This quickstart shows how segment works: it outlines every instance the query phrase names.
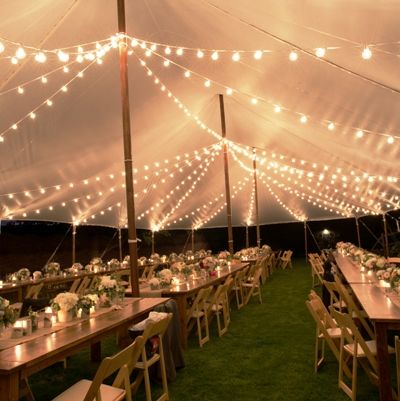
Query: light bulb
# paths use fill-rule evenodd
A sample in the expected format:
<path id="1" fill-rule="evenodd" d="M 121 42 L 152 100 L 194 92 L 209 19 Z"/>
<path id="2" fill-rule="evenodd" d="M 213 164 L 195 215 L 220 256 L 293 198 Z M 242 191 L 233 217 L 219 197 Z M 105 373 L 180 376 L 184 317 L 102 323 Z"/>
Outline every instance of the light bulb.
<path id="1" fill-rule="evenodd" d="M 0 43 L 0 53 L 4 52 L 5 48 L 4 44 L 1 42 Z"/>
<path id="2" fill-rule="evenodd" d="M 182 56 L 183 54 L 183 49 L 182 48 L 178 48 L 176 51 L 176 53 L 178 56 Z"/>
<path id="3" fill-rule="evenodd" d="M 358 138 L 362 138 L 364 136 L 364 132 L 362 130 L 358 130 L 356 133 L 356 137 Z"/>
<path id="4" fill-rule="evenodd" d="M 280 113 L 281 111 L 281 107 L 278 105 L 277 104 L 274 108 L 274 110 L 276 113 Z"/>
<path id="5" fill-rule="evenodd" d="M 227 88 L 226 90 L 226 94 L 230 96 L 231 95 L 233 94 L 233 90 L 231 88 Z"/>
<path id="6" fill-rule="evenodd" d="M 48 99 L 46 102 L 46 103 L 48 106 L 52 106 L 53 103 L 52 100 Z"/>
<path id="7" fill-rule="evenodd" d="M 60 89 L 62 90 L 60 91 L 67 92 L 68 89 L 67 86 L 64 86 Z"/>
<path id="8" fill-rule="evenodd" d="M 47 83 L 48 81 L 47 77 L 43 76 L 41 78 L 41 82 L 43 83 Z"/>
<path id="9" fill-rule="evenodd" d="M 170 61 L 168 60 L 164 60 L 163 64 L 166 68 L 167 67 L 170 65 Z"/>
<path id="10" fill-rule="evenodd" d="M 76 60 L 78 63 L 82 63 L 84 61 L 84 57 L 80 54 L 78 54 L 76 58 Z"/>
<path id="11" fill-rule="evenodd" d="M 16 57 L 12 57 L 11 59 L 11 63 L 15 65 L 18 64 L 18 59 Z"/>
<path id="12" fill-rule="evenodd" d="M 30 113 L 30 118 L 33 119 L 37 118 L 36 117 L 36 114 L 33 112 Z"/>
<path id="13" fill-rule="evenodd" d="M 371 59 L 372 55 L 372 53 L 369 47 L 368 46 L 364 48 L 362 52 L 362 57 L 364 60 L 368 60 Z"/>
<path id="14" fill-rule="evenodd" d="M 204 84 L 205 86 L 209 88 L 211 85 L 211 84 L 210 80 L 206 80 Z"/>
<path id="15" fill-rule="evenodd" d="M 394 142 L 394 137 L 392 136 L 388 136 L 387 141 L 388 144 L 393 144 Z"/>
<path id="16" fill-rule="evenodd" d="M 214 51 L 211 56 L 211 59 L 215 61 L 219 59 L 219 55 L 217 51 Z"/>
<path id="17" fill-rule="evenodd" d="M 297 61 L 298 59 L 298 55 L 295 51 L 291 51 L 289 55 L 290 62 L 291 61 Z"/>
<path id="18" fill-rule="evenodd" d="M 319 48 L 315 49 L 315 55 L 320 58 L 324 57 L 326 53 L 326 49 L 324 48 Z"/>
<path id="19" fill-rule="evenodd" d="M 153 52 L 149 49 L 147 49 L 145 53 L 146 58 L 147 57 L 150 57 L 152 53 Z"/>
<path id="20" fill-rule="evenodd" d="M 60 49 L 57 53 L 57 55 L 60 61 L 63 62 L 68 62 L 69 58 L 69 55 L 61 50 Z"/>
<path id="21" fill-rule="evenodd" d="M 300 122 L 304 124 L 306 123 L 308 119 L 307 118 L 305 115 L 302 115 L 300 119 Z"/>
<path id="22" fill-rule="evenodd" d="M 26 53 L 24 49 L 21 47 L 19 47 L 16 52 L 15 55 L 18 59 L 22 59 L 26 57 Z"/>
<path id="23" fill-rule="evenodd" d="M 139 44 L 138 43 L 137 39 L 132 39 L 131 43 L 131 47 L 135 47 Z"/>
<path id="24" fill-rule="evenodd" d="M 254 54 L 254 58 L 257 60 L 260 60 L 262 58 L 263 52 L 261 50 L 257 50 Z"/>
<path id="25" fill-rule="evenodd" d="M 68 73 L 69 72 L 69 68 L 66 66 L 63 67 L 63 72 Z"/>
<path id="26" fill-rule="evenodd" d="M 13 124 L 11 128 L 14 130 L 17 130 L 18 127 L 17 124 Z"/>
<path id="27" fill-rule="evenodd" d="M 232 60 L 236 62 L 240 60 L 240 54 L 237 52 L 235 52 L 232 56 Z"/>
<path id="28" fill-rule="evenodd" d="M 189 78 L 191 75 L 190 71 L 186 70 L 188 71 L 185 71 L 184 76 L 187 78 Z"/>
<path id="29" fill-rule="evenodd" d="M 24 92 L 24 91 L 23 87 L 18 87 L 17 91 L 18 91 L 19 94 L 23 94 Z"/>
<path id="30" fill-rule="evenodd" d="M 256 104 L 258 103 L 258 99 L 256 98 L 252 98 L 251 101 L 251 103 L 255 105 Z"/>
<path id="31" fill-rule="evenodd" d="M 204 52 L 203 51 L 199 49 L 197 52 L 197 57 L 199 58 L 203 58 L 204 56 Z"/>
<path id="32" fill-rule="evenodd" d="M 334 131 L 335 126 L 333 122 L 330 122 L 328 125 L 328 129 L 332 131 L 333 129 Z"/>
<path id="33" fill-rule="evenodd" d="M 166 47 L 165 50 L 165 54 L 167 54 L 167 55 L 171 54 L 171 50 L 170 47 Z"/>
<path id="34" fill-rule="evenodd" d="M 40 52 L 35 55 L 35 60 L 40 63 L 44 63 L 47 59 L 46 55 L 44 54 L 46 53 Z"/>

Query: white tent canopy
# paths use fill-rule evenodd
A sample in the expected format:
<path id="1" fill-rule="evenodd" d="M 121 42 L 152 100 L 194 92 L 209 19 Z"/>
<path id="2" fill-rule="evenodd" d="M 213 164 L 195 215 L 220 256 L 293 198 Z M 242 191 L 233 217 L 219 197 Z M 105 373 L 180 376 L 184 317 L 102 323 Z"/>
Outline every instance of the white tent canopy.
<path id="1" fill-rule="evenodd" d="M 400 1 L 312 1 L 136 0 L 126 2 L 132 131 L 137 227 L 154 229 L 225 226 L 226 222 L 220 115 L 218 94 L 224 93 L 234 225 L 254 224 L 253 148 L 256 156 L 261 224 L 385 212 L 399 207 L 398 162 L 400 139 L 399 16 Z M 116 226 L 125 225 L 126 219 L 120 89 L 117 40 L 117 1 L 105 0 L 39 0 L 32 2 L 10 0 L 0 2 L 0 141 L 0 218 L 61 221 Z"/>

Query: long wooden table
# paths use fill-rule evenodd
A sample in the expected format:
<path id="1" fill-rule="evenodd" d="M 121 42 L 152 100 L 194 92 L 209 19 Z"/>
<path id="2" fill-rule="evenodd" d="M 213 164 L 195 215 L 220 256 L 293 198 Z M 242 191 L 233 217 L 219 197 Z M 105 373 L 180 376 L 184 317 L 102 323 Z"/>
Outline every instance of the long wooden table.
<path id="1" fill-rule="evenodd" d="M 140 289 L 141 293 L 146 293 L 147 296 L 153 294 L 174 299 L 177 303 L 179 313 L 181 340 L 182 348 L 187 348 L 188 335 L 186 322 L 187 300 L 198 292 L 202 288 L 218 285 L 226 279 L 229 275 L 234 274 L 248 266 L 248 262 L 244 263 L 237 261 L 233 261 L 230 265 L 220 269 L 215 274 L 208 277 L 194 280 L 190 280 L 180 285 L 174 285 L 164 289 L 151 291 L 149 285 L 142 285 Z"/>
<path id="2" fill-rule="evenodd" d="M 93 355 L 99 358 L 101 353 L 101 340 L 112 334 L 117 334 L 121 337 L 128 337 L 128 327 L 142 318 L 155 307 L 166 302 L 167 298 L 132 298 L 126 302 L 123 308 L 119 310 L 114 310 L 86 320 L 80 320 L 77 324 L 68 326 L 51 334 L 32 339 L 0 351 L 0 398 L 9 401 L 19 401 L 19 387 L 21 379 L 25 378 L 69 356 L 86 347 L 91 347 Z"/>
<path id="3" fill-rule="evenodd" d="M 348 258 L 336 254 L 335 258 L 340 271 L 348 282 L 358 300 L 367 314 L 374 324 L 377 347 L 377 358 L 379 370 L 379 387 L 380 401 L 392 401 L 390 362 L 388 351 L 388 330 L 400 330 L 400 299 L 398 304 L 391 299 L 394 294 L 387 291 L 387 289 L 380 287 L 377 280 L 365 273 L 360 273 L 360 267 L 350 262 Z"/>

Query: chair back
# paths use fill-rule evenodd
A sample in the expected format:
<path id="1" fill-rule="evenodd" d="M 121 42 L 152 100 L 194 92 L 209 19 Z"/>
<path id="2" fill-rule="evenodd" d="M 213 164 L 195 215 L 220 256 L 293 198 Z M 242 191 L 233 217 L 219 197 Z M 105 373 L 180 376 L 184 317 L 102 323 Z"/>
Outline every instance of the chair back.
<path id="1" fill-rule="evenodd" d="M 187 324 L 191 318 L 192 317 L 194 312 L 198 312 L 202 311 L 202 312 L 206 313 L 207 307 L 206 302 L 211 292 L 212 288 L 212 286 L 211 286 L 204 288 L 200 289 L 195 298 L 187 314 L 187 320 L 186 318 Z"/>
<path id="2" fill-rule="evenodd" d="M 154 336 L 157 336 L 162 337 L 167 329 L 170 322 L 172 318 L 172 313 L 167 313 L 165 318 L 161 319 L 162 320 L 156 321 L 148 320 L 146 323 L 145 329 L 143 333 L 143 337 L 145 341 Z"/>
<path id="3" fill-rule="evenodd" d="M 91 282 L 92 279 L 87 276 L 85 276 L 81 281 L 76 291 L 76 294 L 81 295 L 83 295 L 85 291 L 89 286 Z"/>
<path id="4" fill-rule="evenodd" d="M 77 290 L 81 281 L 81 280 L 82 279 L 78 278 L 76 279 L 75 279 L 71 285 L 70 289 L 69 290 L 70 293 L 76 293 Z"/>
<path id="5" fill-rule="evenodd" d="M 100 387 L 104 380 L 113 374 L 118 372 L 112 384 L 112 386 L 124 389 L 125 391 L 125 400 L 132 400 L 131 393 L 130 380 L 129 376 L 140 355 L 144 343 L 144 339 L 142 336 L 138 336 L 133 343 L 118 353 L 116 355 L 104 358 L 100 365 L 83 401 L 101 401 L 100 394 Z"/>
<path id="6" fill-rule="evenodd" d="M 26 294 L 25 298 L 32 299 L 37 299 L 40 292 L 43 287 L 43 283 L 41 283 L 39 284 L 30 286 Z"/>

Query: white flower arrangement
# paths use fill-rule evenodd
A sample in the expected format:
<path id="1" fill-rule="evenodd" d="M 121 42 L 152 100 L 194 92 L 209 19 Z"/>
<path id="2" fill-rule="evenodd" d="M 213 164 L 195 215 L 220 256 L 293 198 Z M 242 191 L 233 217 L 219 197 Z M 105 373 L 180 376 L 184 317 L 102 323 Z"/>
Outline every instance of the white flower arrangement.
<path id="1" fill-rule="evenodd" d="M 77 294 L 68 292 L 58 293 L 57 296 L 53 299 L 52 306 L 56 311 L 62 310 L 60 311 L 68 311 L 76 307 L 77 303 L 78 303 L 79 297 Z"/>
<path id="2" fill-rule="evenodd" d="M 44 272 L 50 275 L 57 275 L 60 271 L 60 264 L 57 262 L 50 262 L 43 268 Z"/>
<path id="3" fill-rule="evenodd" d="M 122 286 L 121 286 L 118 280 L 113 278 L 110 276 L 102 276 L 96 290 L 100 298 L 100 300 L 103 304 L 112 302 L 117 296 L 122 295 L 122 297 L 126 289 Z"/>
<path id="4" fill-rule="evenodd" d="M 160 280 L 158 278 L 154 277 L 150 279 L 149 282 L 148 282 L 152 290 L 153 289 L 158 289 L 158 288 L 160 284 Z"/>
<path id="5" fill-rule="evenodd" d="M 227 259 L 230 255 L 229 251 L 228 251 L 224 250 L 226 251 L 221 251 L 218 255 L 218 259 Z"/>
<path id="6" fill-rule="evenodd" d="M 158 273 L 158 277 L 160 281 L 160 286 L 166 286 L 170 285 L 172 281 L 173 275 L 170 269 L 163 269 Z"/>

